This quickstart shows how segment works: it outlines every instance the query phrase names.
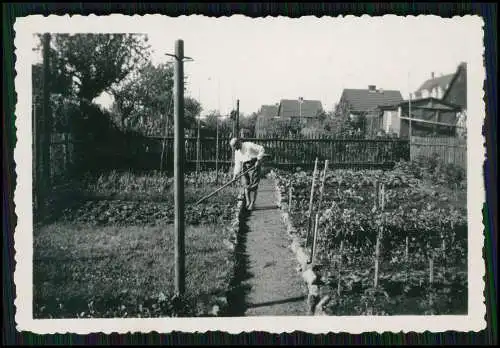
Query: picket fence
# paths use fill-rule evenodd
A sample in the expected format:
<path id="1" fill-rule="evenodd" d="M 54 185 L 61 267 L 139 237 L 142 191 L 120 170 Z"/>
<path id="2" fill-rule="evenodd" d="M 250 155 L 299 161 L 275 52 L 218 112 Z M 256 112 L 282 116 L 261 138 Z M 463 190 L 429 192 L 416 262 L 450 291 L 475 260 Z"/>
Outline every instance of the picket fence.
<path id="1" fill-rule="evenodd" d="M 440 161 L 441 161 L 447 164 L 453 164 L 461 167 L 467 170 L 467 148 L 466 139 L 454 137 L 422 137 L 412 136 L 410 142 L 411 142 L 410 149 L 410 159 L 414 160 L 420 157 L 429 158 L 438 154 Z"/>
<path id="2" fill-rule="evenodd" d="M 408 140 L 379 139 L 375 140 L 359 139 L 306 139 L 284 138 L 249 138 L 243 140 L 253 142 L 264 146 L 267 155 L 266 162 L 278 167 L 300 166 L 305 167 L 312 166 L 316 157 L 320 162 L 328 159 L 333 167 L 364 167 L 389 165 L 402 159 L 409 160 L 409 144 Z M 185 138 L 185 158 L 187 163 L 196 162 L 207 164 L 227 164 L 232 162 L 232 153 L 229 144 L 230 138 L 219 138 L 217 147 L 217 138 L 200 138 L 199 143 L 196 137 Z M 165 144 L 165 154 L 173 155 L 173 138 L 153 138 L 149 137 L 149 150 L 156 153 L 161 150 L 163 141 Z"/>

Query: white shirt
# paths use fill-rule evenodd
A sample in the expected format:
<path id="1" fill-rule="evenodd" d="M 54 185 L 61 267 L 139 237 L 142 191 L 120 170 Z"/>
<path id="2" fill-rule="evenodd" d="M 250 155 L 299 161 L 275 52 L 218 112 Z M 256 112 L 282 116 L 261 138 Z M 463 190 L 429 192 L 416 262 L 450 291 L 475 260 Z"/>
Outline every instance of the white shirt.
<path id="1" fill-rule="evenodd" d="M 234 176 L 238 175 L 241 170 L 243 163 L 251 160 L 255 158 L 261 161 L 265 154 L 265 150 L 263 146 L 250 142 L 243 142 L 241 145 L 241 149 L 235 151 L 235 157 Z"/>

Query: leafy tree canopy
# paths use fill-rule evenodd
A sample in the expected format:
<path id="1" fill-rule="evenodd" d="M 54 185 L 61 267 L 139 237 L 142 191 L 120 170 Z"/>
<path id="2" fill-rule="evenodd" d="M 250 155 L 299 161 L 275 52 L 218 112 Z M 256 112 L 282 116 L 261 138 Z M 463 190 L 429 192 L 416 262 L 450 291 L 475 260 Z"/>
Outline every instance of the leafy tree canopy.
<path id="1" fill-rule="evenodd" d="M 102 93 L 121 81 L 135 69 L 135 67 L 140 66 L 149 59 L 150 54 L 146 36 L 141 34 L 56 34 L 51 37 L 50 63 L 52 75 L 51 82 L 51 89 L 53 93 L 76 97 L 80 100 L 84 99 L 91 101 Z"/>

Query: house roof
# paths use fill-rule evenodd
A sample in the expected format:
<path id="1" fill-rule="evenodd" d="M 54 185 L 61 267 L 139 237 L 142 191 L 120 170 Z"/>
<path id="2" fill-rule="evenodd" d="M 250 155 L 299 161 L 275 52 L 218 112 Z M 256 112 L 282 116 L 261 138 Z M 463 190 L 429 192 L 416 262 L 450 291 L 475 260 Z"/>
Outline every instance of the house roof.
<path id="1" fill-rule="evenodd" d="M 270 118 L 274 117 L 278 115 L 278 106 L 276 105 L 262 105 L 262 106 L 259 112 L 259 116 L 265 117 L 266 118 Z"/>
<path id="2" fill-rule="evenodd" d="M 300 112 L 300 116 L 305 118 L 310 117 L 316 117 L 318 112 L 322 110 L 322 105 L 320 101 L 316 100 L 303 100 L 299 107 L 299 100 L 294 100 L 282 99 L 279 106 L 278 115 L 281 117 L 298 117 Z"/>
<path id="3" fill-rule="evenodd" d="M 378 90 L 372 91 L 368 89 L 344 89 L 341 99 L 342 99 L 349 103 L 352 112 L 357 113 L 371 111 L 381 106 L 385 106 L 397 104 L 403 101 L 403 98 L 400 91 L 390 90 Z"/>
<path id="4" fill-rule="evenodd" d="M 437 77 L 432 78 L 425 81 L 415 93 L 419 94 L 421 91 L 425 90 L 429 90 L 429 91 L 435 88 L 436 87 L 441 87 L 442 91 L 446 91 L 448 86 L 449 86 L 455 74 L 447 74 L 449 75 L 445 75 Z"/>
<path id="5" fill-rule="evenodd" d="M 426 98 L 414 100 L 411 101 L 411 107 L 417 109 L 424 109 L 438 111 L 458 111 L 461 107 L 457 105 L 444 101 L 440 99 L 430 97 Z M 408 100 L 399 103 L 398 106 L 408 107 Z"/>
<path id="6" fill-rule="evenodd" d="M 467 85 L 467 65 L 465 62 L 461 62 L 458 66 L 456 71 L 453 75 L 448 88 L 445 92 L 442 99 L 447 100 L 451 99 L 462 107 L 467 107 L 467 95 L 466 91 Z M 459 83 L 459 79 L 462 72 L 464 74 L 463 78 L 466 80 L 463 83 L 464 85 L 457 98 L 450 98 L 450 94 L 455 84 Z"/>

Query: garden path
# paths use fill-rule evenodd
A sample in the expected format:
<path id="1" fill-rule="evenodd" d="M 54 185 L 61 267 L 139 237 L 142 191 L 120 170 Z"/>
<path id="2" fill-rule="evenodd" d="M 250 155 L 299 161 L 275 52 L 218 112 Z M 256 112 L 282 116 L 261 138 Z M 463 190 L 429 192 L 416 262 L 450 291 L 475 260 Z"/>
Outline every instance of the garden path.
<path id="1" fill-rule="evenodd" d="M 243 221 L 247 231 L 244 240 L 243 250 L 247 257 L 246 267 L 247 276 L 242 285 L 247 289 L 245 303 L 245 316 L 307 315 L 307 307 L 306 298 L 307 290 L 297 270 L 297 262 L 295 256 L 289 247 L 290 241 L 281 220 L 281 214 L 276 202 L 274 181 L 270 178 L 263 178 L 260 184 L 255 207 L 253 211 L 247 214 Z"/>

